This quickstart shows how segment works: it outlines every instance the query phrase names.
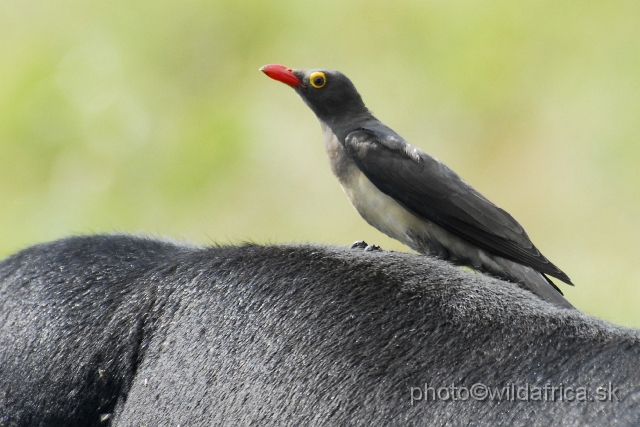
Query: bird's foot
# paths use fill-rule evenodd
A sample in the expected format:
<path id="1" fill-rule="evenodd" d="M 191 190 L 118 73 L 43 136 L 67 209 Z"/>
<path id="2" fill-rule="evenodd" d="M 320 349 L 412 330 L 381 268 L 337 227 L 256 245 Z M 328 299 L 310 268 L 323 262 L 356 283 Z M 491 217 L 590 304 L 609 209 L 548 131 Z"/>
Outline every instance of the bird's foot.
<path id="1" fill-rule="evenodd" d="M 367 252 L 372 251 L 382 251 L 380 247 L 376 245 L 370 245 L 366 243 L 367 242 L 360 240 L 362 241 L 358 241 L 354 242 L 351 246 L 351 249 L 362 249 Z"/>
<path id="2" fill-rule="evenodd" d="M 364 249 L 368 246 L 370 246 L 364 241 L 362 240 L 354 242 L 351 246 L 350 249 Z"/>

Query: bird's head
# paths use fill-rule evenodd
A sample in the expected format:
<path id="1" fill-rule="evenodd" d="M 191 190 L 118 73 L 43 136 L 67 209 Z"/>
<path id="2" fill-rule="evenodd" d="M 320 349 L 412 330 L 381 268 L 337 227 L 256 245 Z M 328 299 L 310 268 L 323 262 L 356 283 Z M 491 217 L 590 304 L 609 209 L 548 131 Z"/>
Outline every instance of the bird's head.
<path id="1" fill-rule="evenodd" d="M 320 69 L 298 70 L 275 64 L 264 65 L 260 70 L 273 79 L 284 83 L 294 88 L 321 121 L 328 123 L 333 123 L 350 120 L 362 115 L 370 114 L 364 104 L 360 95 L 351 81 L 343 74 L 337 71 Z"/>

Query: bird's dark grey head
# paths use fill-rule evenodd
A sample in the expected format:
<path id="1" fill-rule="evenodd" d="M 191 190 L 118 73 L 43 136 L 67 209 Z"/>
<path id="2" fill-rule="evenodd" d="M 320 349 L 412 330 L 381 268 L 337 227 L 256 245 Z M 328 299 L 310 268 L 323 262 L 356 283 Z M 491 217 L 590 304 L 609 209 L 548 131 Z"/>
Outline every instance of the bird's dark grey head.
<path id="1" fill-rule="evenodd" d="M 352 122 L 361 116 L 370 116 L 370 113 L 364 104 L 360 95 L 351 81 L 343 74 L 337 71 L 320 69 L 302 70 L 296 70 L 273 64 L 262 67 L 261 70 L 270 77 L 293 87 L 321 121 L 330 124 L 341 122 Z"/>

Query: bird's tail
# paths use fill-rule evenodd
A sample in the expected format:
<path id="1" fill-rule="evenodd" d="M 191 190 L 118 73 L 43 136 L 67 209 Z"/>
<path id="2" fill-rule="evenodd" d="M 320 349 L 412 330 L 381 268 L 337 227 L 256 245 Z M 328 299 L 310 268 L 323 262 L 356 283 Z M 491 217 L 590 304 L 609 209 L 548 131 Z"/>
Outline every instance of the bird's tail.
<path id="1" fill-rule="evenodd" d="M 545 276 L 541 273 L 529 267 L 513 262 L 507 261 L 508 265 L 503 265 L 506 263 L 501 263 L 510 278 L 524 285 L 524 286 L 543 299 L 552 303 L 560 307 L 571 309 L 575 309 L 575 307 L 565 299 L 560 290 Z"/>

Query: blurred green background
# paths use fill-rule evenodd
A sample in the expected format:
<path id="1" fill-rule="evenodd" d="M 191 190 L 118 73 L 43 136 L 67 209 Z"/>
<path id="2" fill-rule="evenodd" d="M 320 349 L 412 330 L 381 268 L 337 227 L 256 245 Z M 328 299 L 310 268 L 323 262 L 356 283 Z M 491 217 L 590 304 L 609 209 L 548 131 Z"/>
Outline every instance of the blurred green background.
<path id="1" fill-rule="evenodd" d="M 373 113 L 410 141 L 445 162 L 490 199 L 516 216 L 545 255 L 570 275 L 577 287 L 560 286 L 580 310 L 619 324 L 640 327 L 640 24 L 639 1 L 369 1 L 347 0 L 258 2 L 246 0 L 166 2 L 3 0 L 0 4 L 0 252 L 1 258 L 29 245 L 77 233 L 137 232 L 200 243 L 307 242 L 347 245 L 360 238 L 388 249 L 406 250 L 369 226 L 355 213 L 329 170 L 316 118 L 291 89 L 262 75 L 257 68 L 271 62 L 298 68 L 322 67 L 341 70 L 353 80 Z"/>

